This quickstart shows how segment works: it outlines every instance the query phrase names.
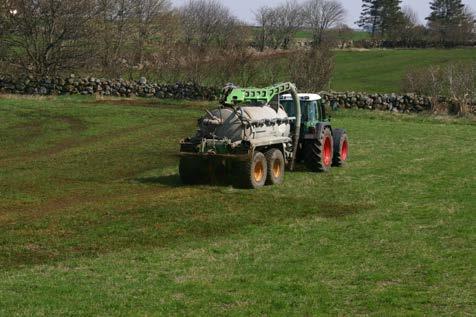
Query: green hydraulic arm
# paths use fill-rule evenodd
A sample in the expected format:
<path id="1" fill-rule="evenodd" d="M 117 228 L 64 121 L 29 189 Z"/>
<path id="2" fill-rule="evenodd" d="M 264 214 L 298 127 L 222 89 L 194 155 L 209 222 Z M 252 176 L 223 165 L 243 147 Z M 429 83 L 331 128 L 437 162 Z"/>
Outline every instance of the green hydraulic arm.
<path id="1" fill-rule="evenodd" d="M 267 87 L 263 88 L 232 88 L 227 94 L 224 103 L 228 105 L 235 105 L 239 103 L 250 102 L 261 102 L 268 103 L 277 95 L 288 92 L 296 91 L 296 88 L 294 84 L 287 82 L 289 83 L 282 83 Z"/>
<path id="2" fill-rule="evenodd" d="M 297 152 L 301 122 L 301 113 L 300 98 L 299 98 L 296 86 L 292 83 L 286 82 L 263 88 L 245 88 L 233 87 L 225 88 L 225 93 L 223 103 L 224 105 L 233 106 L 242 103 L 247 103 L 262 102 L 267 104 L 277 95 L 285 93 L 289 93 L 292 95 L 295 107 L 296 121 L 293 142 L 293 153 L 290 165 L 290 170 L 294 170 L 295 160 Z"/>

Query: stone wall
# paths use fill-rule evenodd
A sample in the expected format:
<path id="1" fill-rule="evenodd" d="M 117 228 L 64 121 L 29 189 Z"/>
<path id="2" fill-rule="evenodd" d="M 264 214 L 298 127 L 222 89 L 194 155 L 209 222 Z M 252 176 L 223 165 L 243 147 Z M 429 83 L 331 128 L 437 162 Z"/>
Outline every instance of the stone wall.
<path id="1" fill-rule="evenodd" d="M 67 78 L 62 78 L 58 77 L 52 78 L 47 77 L 40 79 L 36 79 L 30 76 L 21 78 L 15 78 L 0 75 L 0 93 L 39 95 L 72 95 L 76 94 L 85 95 L 96 95 L 123 97 L 151 97 L 177 99 L 199 99 L 212 100 L 218 97 L 222 89 L 211 87 L 207 87 L 191 83 L 160 84 L 149 83 L 144 77 L 137 81 L 133 81 L 121 79 L 108 80 L 91 77 L 87 78 L 78 78 L 73 75 Z"/>
<path id="2" fill-rule="evenodd" d="M 72 75 L 67 78 L 50 78 L 36 79 L 32 77 L 14 78 L 0 75 L 0 93 L 39 95 L 95 95 L 125 97 L 148 97 L 199 100 L 218 100 L 222 89 L 215 87 L 208 87 L 190 83 L 161 84 L 149 83 L 145 78 L 135 81 L 121 79 L 111 80 L 95 78 L 78 78 Z M 320 92 L 326 104 L 332 108 L 353 108 L 399 112 L 415 112 L 430 111 L 434 109 L 431 98 L 412 94 L 371 94 L 351 92 Z M 451 113 L 452 108 L 458 107 L 452 101 L 442 97 L 436 101 Z M 474 101 L 470 112 L 476 112 L 476 101 Z"/>
<path id="3" fill-rule="evenodd" d="M 321 92 L 321 95 L 327 105 L 333 108 L 356 108 L 374 110 L 378 110 L 398 112 L 415 112 L 430 111 L 432 108 L 432 102 L 429 97 L 414 95 L 416 94 L 404 94 L 398 95 L 393 93 L 391 94 L 369 94 L 350 92 Z"/>

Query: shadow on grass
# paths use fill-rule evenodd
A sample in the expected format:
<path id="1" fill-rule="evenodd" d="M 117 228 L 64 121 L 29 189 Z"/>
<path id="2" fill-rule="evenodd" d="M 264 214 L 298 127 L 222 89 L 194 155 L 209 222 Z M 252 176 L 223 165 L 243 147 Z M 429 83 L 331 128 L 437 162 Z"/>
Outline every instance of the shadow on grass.
<path id="1" fill-rule="evenodd" d="M 191 186 L 183 184 L 178 174 L 169 175 L 148 177 L 141 177 L 132 179 L 133 182 L 144 184 L 157 184 L 173 188 L 185 186 Z M 196 184 L 199 185 L 222 186 L 224 187 L 232 185 L 232 180 L 230 176 L 224 175 L 217 175 L 212 178 L 202 182 Z"/>
<path id="2" fill-rule="evenodd" d="M 158 184 L 169 187 L 178 187 L 183 186 L 183 185 L 178 174 L 175 174 L 171 175 L 158 176 L 148 177 L 142 177 L 133 179 L 134 182 L 137 182 L 143 184 Z"/>

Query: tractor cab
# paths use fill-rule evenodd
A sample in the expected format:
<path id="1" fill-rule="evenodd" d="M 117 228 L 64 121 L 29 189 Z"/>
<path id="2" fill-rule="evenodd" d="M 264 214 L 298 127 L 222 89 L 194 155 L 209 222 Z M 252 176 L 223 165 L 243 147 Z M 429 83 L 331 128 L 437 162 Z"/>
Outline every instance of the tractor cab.
<path id="1" fill-rule="evenodd" d="M 301 109 L 301 128 L 306 130 L 311 127 L 315 127 L 319 122 L 326 122 L 330 120 L 326 117 L 325 108 L 323 104 L 321 96 L 317 94 L 304 93 L 298 95 L 300 99 Z M 295 117 L 295 109 L 293 99 L 290 94 L 284 94 L 280 96 L 280 104 L 283 106 L 289 117 Z"/>

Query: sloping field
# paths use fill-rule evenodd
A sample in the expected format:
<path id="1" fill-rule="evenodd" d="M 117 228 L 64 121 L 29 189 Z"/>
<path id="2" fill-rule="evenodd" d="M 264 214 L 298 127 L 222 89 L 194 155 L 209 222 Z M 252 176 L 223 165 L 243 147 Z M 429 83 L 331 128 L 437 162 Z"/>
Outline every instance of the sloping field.
<path id="1" fill-rule="evenodd" d="M 180 138 L 193 132 L 195 123 L 206 103 L 185 104 L 152 100 L 97 100 L 90 98 L 17 99 L 0 97 L 0 316 L 103 315 L 315 315 L 319 314 L 436 315 L 471 315 L 475 310 L 475 242 L 476 170 L 474 162 L 476 126 L 468 121 L 349 111 L 333 114 L 333 125 L 347 127 L 351 143 L 351 158 L 348 166 L 325 174 L 314 174 L 303 170 L 287 174 L 285 184 L 256 191 L 235 189 L 225 185 L 182 187 L 177 174 L 177 145 Z"/>
<path id="2" fill-rule="evenodd" d="M 401 49 L 350 51 L 336 51 L 335 64 L 335 72 L 330 84 L 331 88 L 336 91 L 384 92 L 398 92 L 402 90 L 402 82 L 407 71 L 422 68 L 424 69 L 431 66 L 443 66 L 449 63 L 454 63 L 467 62 L 471 61 L 476 62 L 476 48 L 464 48 L 460 49 Z"/>

